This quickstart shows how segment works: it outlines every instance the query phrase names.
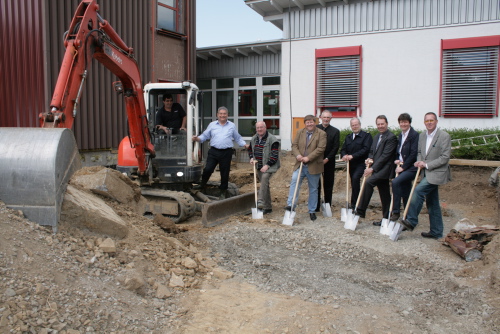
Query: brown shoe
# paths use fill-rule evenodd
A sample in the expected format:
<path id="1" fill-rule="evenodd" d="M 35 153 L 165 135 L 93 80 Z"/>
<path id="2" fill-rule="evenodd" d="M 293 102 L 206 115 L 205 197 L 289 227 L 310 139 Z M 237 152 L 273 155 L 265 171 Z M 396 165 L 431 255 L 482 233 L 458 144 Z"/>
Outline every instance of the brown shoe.
<path id="1" fill-rule="evenodd" d="M 439 239 L 440 238 L 433 235 L 429 232 L 422 232 L 421 235 L 422 237 L 427 238 L 435 239 Z"/>
<path id="2" fill-rule="evenodd" d="M 400 219 L 399 222 L 402 226 L 404 226 L 407 230 L 412 231 L 414 230 L 414 226 L 406 219 Z"/>

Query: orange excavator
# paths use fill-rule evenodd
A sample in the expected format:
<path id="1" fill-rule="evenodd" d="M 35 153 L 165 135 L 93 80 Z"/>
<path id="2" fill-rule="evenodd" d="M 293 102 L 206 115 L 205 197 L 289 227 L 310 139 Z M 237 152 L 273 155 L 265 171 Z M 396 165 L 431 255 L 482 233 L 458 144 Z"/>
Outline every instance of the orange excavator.
<path id="1" fill-rule="evenodd" d="M 171 83 L 149 83 L 142 89 L 139 68 L 134 58 L 133 49 L 127 46 L 108 22 L 99 15 L 99 7 L 95 0 L 82 0 L 76 11 L 64 40 L 66 49 L 49 110 L 39 114 L 40 128 L 0 128 L 0 182 L 0 199 L 10 207 L 22 210 L 28 218 L 42 225 L 49 225 L 56 229 L 62 202 L 67 184 L 73 173 L 81 167 L 80 157 L 74 136 L 71 130 L 76 116 L 83 87 L 92 59 L 96 59 L 118 77 L 119 81 L 114 84 L 115 90 L 124 96 L 130 134 L 121 141 L 118 151 L 118 170 L 126 174 L 141 185 L 142 193 L 148 200 L 144 213 L 169 215 L 176 223 L 190 218 L 197 210 L 202 211 L 204 225 L 212 225 L 231 215 L 250 211 L 253 201 L 253 194 L 238 195 L 236 185 L 231 185 L 229 191 L 230 198 L 219 202 L 212 196 L 214 185 L 204 195 L 191 187 L 200 180 L 202 171 L 198 143 L 191 141 L 193 134 L 199 133 L 198 98 L 198 87 L 191 82 Z M 186 107 L 187 120 L 186 131 L 178 134 L 155 134 L 155 114 L 165 94 L 174 94 Z"/>

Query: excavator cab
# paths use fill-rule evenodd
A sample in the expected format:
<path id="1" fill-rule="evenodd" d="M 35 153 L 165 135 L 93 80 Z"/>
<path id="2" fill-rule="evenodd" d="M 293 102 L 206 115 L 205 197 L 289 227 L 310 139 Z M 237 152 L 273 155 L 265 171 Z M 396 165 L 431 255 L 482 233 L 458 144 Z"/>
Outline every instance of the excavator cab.
<path id="1" fill-rule="evenodd" d="M 190 190 L 193 183 L 198 183 L 201 178 L 202 165 L 199 159 L 199 146 L 197 142 L 193 143 L 191 139 L 194 134 L 198 133 L 199 119 L 198 113 L 197 86 L 189 82 L 180 83 L 151 83 L 144 86 L 144 96 L 148 121 L 148 128 L 152 142 L 154 146 L 156 155 L 150 161 L 148 174 L 150 175 L 147 186 L 152 186 L 156 188 L 180 191 Z M 171 129 L 168 133 L 156 130 L 156 114 L 163 106 L 163 98 L 165 94 L 171 94 L 175 102 L 180 104 L 186 112 L 186 130 Z M 137 161 L 135 157 L 135 152 L 128 137 L 122 140 L 119 148 L 117 169 L 133 179 L 137 178 Z"/>

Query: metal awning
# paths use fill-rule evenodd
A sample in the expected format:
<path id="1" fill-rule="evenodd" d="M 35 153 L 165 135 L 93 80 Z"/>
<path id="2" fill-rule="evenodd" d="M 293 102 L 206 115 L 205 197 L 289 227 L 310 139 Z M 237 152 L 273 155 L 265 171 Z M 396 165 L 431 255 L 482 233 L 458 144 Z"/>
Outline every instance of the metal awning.
<path id="1" fill-rule="evenodd" d="M 269 41 L 266 41 L 254 43 L 234 44 L 230 45 L 214 46 L 201 48 L 197 48 L 197 57 L 206 60 L 210 58 L 215 58 L 220 59 L 223 57 L 228 57 L 233 58 L 236 56 L 243 56 L 247 57 L 252 54 L 262 55 L 266 53 L 272 53 L 277 54 L 281 52 L 281 46 L 282 40 L 273 40 Z"/>
<path id="2" fill-rule="evenodd" d="M 283 14 L 289 11 L 317 8 L 339 5 L 347 5 L 351 3 L 373 1 L 375 0 L 245 0 L 245 4 L 251 8 L 256 12 L 263 17 L 264 21 L 271 22 L 280 29 L 283 30 Z"/>

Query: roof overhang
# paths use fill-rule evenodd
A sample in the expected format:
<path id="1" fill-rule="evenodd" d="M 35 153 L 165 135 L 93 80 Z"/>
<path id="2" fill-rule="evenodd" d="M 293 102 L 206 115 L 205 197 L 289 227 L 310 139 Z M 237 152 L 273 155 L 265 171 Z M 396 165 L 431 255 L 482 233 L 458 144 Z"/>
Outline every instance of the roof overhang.
<path id="1" fill-rule="evenodd" d="M 263 17 L 264 21 L 271 22 L 280 29 L 283 30 L 283 14 L 289 11 L 309 9 L 310 8 L 317 8 L 335 5 L 344 5 L 352 3 L 372 1 L 374 0 L 245 0 L 245 4 L 251 8 L 256 12 Z"/>
<path id="2" fill-rule="evenodd" d="M 207 60 L 210 58 L 222 59 L 220 58 L 225 57 L 233 58 L 236 56 L 242 56 L 247 57 L 253 54 L 260 55 L 267 53 L 272 53 L 277 54 L 281 52 L 281 47 L 282 39 L 278 40 L 274 40 L 252 43 L 237 44 L 217 46 L 206 47 L 202 48 L 197 48 L 197 57 L 201 59 Z"/>

